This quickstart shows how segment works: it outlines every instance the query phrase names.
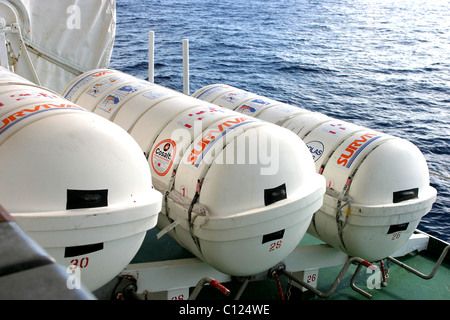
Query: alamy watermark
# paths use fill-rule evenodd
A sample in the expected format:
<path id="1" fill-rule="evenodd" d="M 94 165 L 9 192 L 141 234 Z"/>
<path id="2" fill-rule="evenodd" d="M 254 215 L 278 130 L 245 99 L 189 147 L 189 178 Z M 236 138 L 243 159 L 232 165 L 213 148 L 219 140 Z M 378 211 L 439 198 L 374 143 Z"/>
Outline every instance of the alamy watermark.
<path id="1" fill-rule="evenodd" d="M 366 281 L 366 285 L 368 289 L 381 289 L 382 275 L 381 269 L 375 265 L 371 264 L 371 265 L 367 267 L 366 272 L 367 274 L 371 274 Z"/>
<path id="2" fill-rule="evenodd" d="M 244 117 L 241 123 L 239 118 L 226 121 L 214 127 L 203 130 L 201 121 L 194 121 L 190 129 L 179 128 L 173 131 L 171 135 L 171 140 L 175 142 L 177 147 L 176 151 L 181 163 L 198 167 L 200 163 L 211 164 L 244 164 L 260 165 L 260 175 L 274 175 L 278 173 L 280 162 L 279 138 L 271 134 L 266 130 L 260 130 L 256 127 L 244 130 L 242 125 L 247 124 Z M 192 144 L 192 137 L 196 138 Z"/>
<path id="3" fill-rule="evenodd" d="M 67 7 L 66 12 L 69 15 L 66 21 L 66 26 L 69 30 L 80 29 L 81 29 L 81 10 L 79 6 L 77 5 L 71 5 Z"/>
<path id="4" fill-rule="evenodd" d="M 67 288 L 71 290 L 76 289 L 81 289 L 81 269 L 77 266 L 73 265 L 69 265 L 66 269 L 66 273 L 70 274 L 66 280 L 66 284 Z"/>

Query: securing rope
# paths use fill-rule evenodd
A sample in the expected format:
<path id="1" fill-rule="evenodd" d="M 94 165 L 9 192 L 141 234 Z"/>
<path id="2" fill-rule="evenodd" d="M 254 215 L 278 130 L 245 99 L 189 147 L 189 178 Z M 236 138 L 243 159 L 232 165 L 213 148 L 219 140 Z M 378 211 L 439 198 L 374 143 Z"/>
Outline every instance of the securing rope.
<path id="1" fill-rule="evenodd" d="M 169 217 L 168 198 L 170 193 L 173 188 L 174 183 L 176 174 L 176 170 L 175 168 L 172 172 L 172 175 L 164 195 L 165 213 L 167 217 L 168 219 Z"/>
<path id="2" fill-rule="evenodd" d="M 196 192 L 193 198 L 188 211 L 188 218 L 189 228 L 191 236 L 199 251 L 202 252 L 201 249 L 199 239 L 194 235 L 194 231 L 193 229 L 194 225 L 192 217 L 192 210 L 199 197 L 202 185 L 204 178 L 201 179 L 203 180 L 198 179 L 197 184 Z"/>
<path id="3" fill-rule="evenodd" d="M 351 201 L 348 197 L 349 190 L 351 186 L 353 179 L 361 166 L 367 158 L 372 152 L 383 144 L 392 139 L 395 139 L 395 137 L 385 135 L 387 136 L 379 136 L 384 138 L 378 140 L 378 142 L 374 145 L 372 145 L 372 149 L 369 150 L 365 156 L 361 158 L 359 162 L 355 164 L 353 171 L 349 175 L 341 193 L 337 201 L 337 206 L 335 211 L 335 215 L 339 238 L 344 248 L 346 249 L 346 247 L 343 236 L 343 230 L 347 223 L 351 212 Z M 348 205 L 344 222 L 341 221 L 341 209 L 345 207 L 347 205 Z"/>
<path id="4" fill-rule="evenodd" d="M 435 172 L 431 172 L 430 170 L 430 174 L 440 177 L 446 179 L 450 180 L 450 177 L 445 176 L 441 174 Z"/>
<path id="5" fill-rule="evenodd" d="M 274 270 L 272 274 L 272 275 L 275 279 L 277 283 L 277 285 L 281 298 L 281 300 L 285 300 L 283 290 L 281 284 L 281 282 L 278 275 Z"/>

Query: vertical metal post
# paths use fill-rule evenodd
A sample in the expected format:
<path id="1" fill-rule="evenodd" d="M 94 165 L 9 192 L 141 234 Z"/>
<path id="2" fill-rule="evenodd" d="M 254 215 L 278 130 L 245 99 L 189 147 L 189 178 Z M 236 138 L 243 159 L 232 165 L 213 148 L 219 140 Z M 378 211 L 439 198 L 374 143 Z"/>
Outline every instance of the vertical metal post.
<path id="1" fill-rule="evenodd" d="M 187 95 L 191 94 L 188 92 L 190 91 L 189 86 L 189 40 L 187 39 L 183 39 L 182 43 L 183 51 L 183 92 Z"/>
<path id="2" fill-rule="evenodd" d="M 9 67 L 8 57 L 7 50 L 6 37 L 4 32 L 0 32 L 0 66 L 11 71 L 11 70 Z"/>
<path id="3" fill-rule="evenodd" d="M 154 83 L 154 31 L 149 31 L 149 42 L 148 61 L 148 81 L 152 83 Z"/>

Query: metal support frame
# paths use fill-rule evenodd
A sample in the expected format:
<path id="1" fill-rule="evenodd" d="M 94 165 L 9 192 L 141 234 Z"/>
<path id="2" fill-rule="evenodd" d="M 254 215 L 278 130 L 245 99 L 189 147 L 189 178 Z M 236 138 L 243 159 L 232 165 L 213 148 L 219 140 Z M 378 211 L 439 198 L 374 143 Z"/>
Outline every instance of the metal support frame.
<path id="1" fill-rule="evenodd" d="M 341 280 L 351 264 L 355 263 L 359 264 L 351 281 L 351 286 L 354 290 L 363 295 L 369 298 L 371 298 L 370 294 L 359 288 L 353 283 L 356 278 L 356 274 L 362 266 L 368 267 L 373 265 L 358 257 L 353 257 L 348 259 L 341 270 L 333 283 L 330 288 L 328 292 L 324 293 L 304 281 L 299 279 L 292 275 L 292 273 L 286 270 L 285 267 L 281 267 L 276 270 L 277 273 L 280 273 L 288 277 L 288 278 L 306 288 L 318 296 L 323 298 L 327 298 L 331 296 L 334 292 L 341 281 Z"/>
<path id="2" fill-rule="evenodd" d="M 356 278 L 363 266 L 373 269 L 378 267 L 358 257 L 350 257 L 341 251 L 326 244 L 301 246 L 297 247 L 283 262 L 269 270 L 254 277 L 242 278 L 243 283 L 233 299 L 239 299 L 250 281 L 264 280 L 275 272 L 286 276 L 293 282 L 303 287 L 322 298 L 328 298 L 334 293 L 351 264 L 357 265 L 350 281 L 350 288 L 368 298 L 372 298 L 370 294 L 355 285 Z M 186 259 L 173 260 L 135 264 L 130 264 L 120 275 L 126 278 L 132 278 L 136 280 L 136 296 L 155 297 L 166 299 L 195 299 L 203 286 L 209 284 L 221 289 L 227 296 L 226 288 L 219 284 L 232 281 L 233 277 L 220 272 L 198 258 L 188 258 Z M 341 270 L 327 292 L 322 292 L 312 285 L 297 277 L 296 273 L 314 269 L 319 270 L 323 268 L 341 266 Z M 409 252 L 425 250 L 428 242 L 428 237 L 420 235 L 413 235 L 405 246 L 392 255 L 401 256 Z M 386 258 L 409 271 L 425 279 L 432 278 L 441 264 L 449 250 L 450 246 L 446 246 L 430 275 L 425 275 L 392 257 Z M 194 290 L 189 296 L 189 290 L 194 286 Z"/>
<path id="3" fill-rule="evenodd" d="M 230 295 L 230 291 L 224 286 L 217 281 L 210 277 L 203 277 L 198 283 L 189 297 L 189 300 L 193 300 L 197 297 L 204 285 L 208 284 L 220 291 L 220 292 L 226 296 Z"/>
<path id="4" fill-rule="evenodd" d="M 155 53 L 154 47 L 154 43 L 155 35 L 154 31 L 149 31 L 149 41 L 148 46 L 149 44 L 148 59 L 148 81 L 152 83 L 154 83 L 154 51 Z"/>
<path id="5" fill-rule="evenodd" d="M 189 39 L 182 39 L 182 45 L 183 79 L 183 93 L 190 96 L 190 76 L 189 43 Z M 149 31 L 148 36 L 149 34 L 148 49 L 148 81 L 154 84 L 155 62 L 154 64 L 155 48 L 155 31 Z"/>
<path id="6" fill-rule="evenodd" d="M 126 277 L 133 277 L 136 281 L 139 294 L 147 296 L 156 295 L 160 292 L 165 292 L 164 298 L 171 299 L 177 299 L 181 297 L 188 298 L 189 287 L 200 286 L 195 295 L 191 295 L 191 299 L 198 295 L 199 290 L 207 279 L 214 279 L 223 283 L 231 281 L 232 277 L 218 271 L 207 264 L 196 258 L 189 258 L 187 259 L 174 260 L 136 264 L 131 264 L 120 274 Z M 255 281 L 265 279 L 281 266 L 293 271 L 338 266 L 344 264 L 349 258 L 346 254 L 341 251 L 326 244 L 297 247 L 288 257 L 283 264 L 281 264 L 255 278 Z M 251 279 L 247 278 L 243 278 L 243 283 L 233 299 L 239 299 L 246 288 Z M 349 265 L 356 258 L 347 263 L 346 270 Z M 197 279 L 202 279 L 198 282 L 193 282 Z"/>
<path id="7" fill-rule="evenodd" d="M 8 59 L 7 48 L 7 42 L 6 40 L 5 33 L 0 31 L 0 66 L 9 70 L 10 70 Z"/>
<path id="8" fill-rule="evenodd" d="M 189 288 L 194 287 L 198 284 L 199 280 L 208 277 L 222 283 L 228 282 L 232 280 L 231 276 L 227 275 L 216 270 L 206 263 L 197 258 L 188 258 L 184 259 L 134 264 L 130 264 L 126 269 L 122 271 L 121 276 L 128 277 L 132 277 L 136 280 L 137 294 L 145 296 L 150 298 L 155 297 L 159 299 L 175 300 L 182 299 L 186 300 L 189 296 Z"/>
<path id="9" fill-rule="evenodd" d="M 377 268 L 377 267 L 366 261 L 358 257 L 352 257 L 346 262 L 335 280 L 327 293 L 324 293 L 315 288 L 304 281 L 293 276 L 291 272 L 287 271 L 285 267 L 280 267 L 275 271 L 286 275 L 290 279 L 322 298 L 328 298 L 336 289 L 342 278 L 350 265 L 356 263 L 357 267 L 350 281 L 350 286 L 353 290 L 370 299 L 373 296 L 355 285 L 355 281 L 360 271 L 363 266 L 368 267 Z M 387 257 L 388 260 L 391 261 L 415 275 L 427 280 L 433 278 L 444 259 L 450 249 L 450 246 L 446 246 L 438 259 L 431 272 L 427 275 L 392 257 Z M 382 281 L 385 281 L 384 277 Z"/>
<path id="10" fill-rule="evenodd" d="M 436 274 L 437 270 L 443 261 L 448 252 L 450 248 L 450 246 L 446 246 L 442 252 L 438 260 L 432 270 L 430 274 L 427 275 L 407 265 L 392 257 L 388 257 L 387 259 L 398 265 L 403 268 L 417 276 L 418 276 L 426 280 L 428 280 L 432 278 Z"/>
<path id="11" fill-rule="evenodd" d="M 21 75 L 39 85 L 40 83 L 39 78 L 28 53 L 27 46 L 21 32 L 21 25 L 29 26 L 29 18 L 27 14 L 24 10 L 20 10 L 20 15 L 16 7 L 5 1 L 0 1 L 0 65 L 5 68 L 11 71 L 15 72 L 20 63 L 20 69 Z M 23 19 L 19 22 L 19 15 Z M 14 49 L 16 49 L 17 53 L 14 53 Z"/>
<path id="12" fill-rule="evenodd" d="M 250 280 L 248 277 L 244 279 L 243 283 L 239 289 L 236 295 L 235 296 L 234 300 L 239 300 L 246 288 Z"/>
<path id="13" fill-rule="evenodd" d="M 183 55 L 183 93 L 187 95 L 190 95 L 189 71 L 190 67 L 189 66 L 189 40 L 187 39 L 183 39 L 182 41 Z"/>

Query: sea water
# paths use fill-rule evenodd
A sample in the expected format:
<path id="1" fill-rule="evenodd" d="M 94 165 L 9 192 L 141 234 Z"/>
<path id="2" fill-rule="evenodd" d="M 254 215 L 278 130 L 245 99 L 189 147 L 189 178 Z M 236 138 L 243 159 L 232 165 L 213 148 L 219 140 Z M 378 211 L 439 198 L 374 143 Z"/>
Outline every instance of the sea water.
<path id="1" fill-rule="evenodd" d="M 409 140 L 421 149 L 429 165 L 431 183 L 438 191 L 437 200 L 432 209 L 422 220 L 419 229 L 450 242 L 450 156 L 450 2 L 441 0 L 234 0 L 227 1 L 195 0 L 176 1 L 172 0 L 117 0 L 116 40 L 110 67 L 144 79 L 148 76 L 148 31 L 155 31 L 155 83 L 180 91 L 183 91 L 182 66 L 182 39 L 189 39 L 190 55 L 190 92 L 213 83 L 224 83 L 268 97 Z"/>

